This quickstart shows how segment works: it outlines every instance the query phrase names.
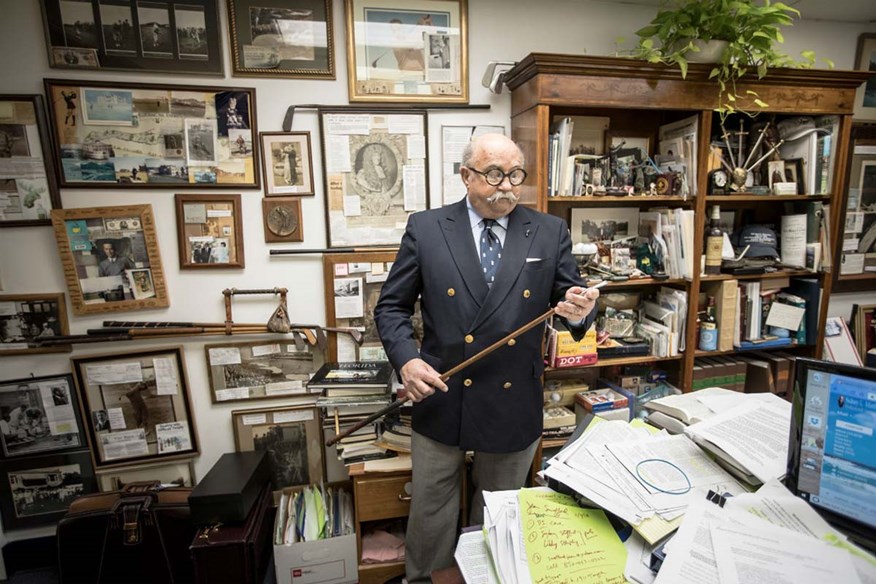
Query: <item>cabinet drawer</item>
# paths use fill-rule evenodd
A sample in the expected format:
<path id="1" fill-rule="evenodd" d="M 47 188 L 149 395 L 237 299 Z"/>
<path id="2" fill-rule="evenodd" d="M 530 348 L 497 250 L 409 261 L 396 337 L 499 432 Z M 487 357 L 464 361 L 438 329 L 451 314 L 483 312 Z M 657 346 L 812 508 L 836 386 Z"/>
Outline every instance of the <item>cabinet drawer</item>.
<path id="1" fill-rule="evenodd" d="M 408 516 L 410 507 L 411 475 L 364 479 L 355 481 L 355 500 L 358 522 Z M 405 485 L 409 485 L 406 492 Z"/>

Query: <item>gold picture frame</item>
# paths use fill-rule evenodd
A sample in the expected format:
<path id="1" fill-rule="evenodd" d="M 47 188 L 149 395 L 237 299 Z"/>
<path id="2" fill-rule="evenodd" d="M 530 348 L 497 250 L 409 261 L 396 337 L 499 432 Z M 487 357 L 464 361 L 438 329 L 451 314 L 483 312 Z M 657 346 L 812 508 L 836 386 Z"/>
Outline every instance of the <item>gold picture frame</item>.
<path id="1" fill-rule="evenodd" d="M 201 195 L 175 194 L 175 201 L 180 269 L 237 269 L 245 267 L 242 209 L 240 195 Z"/>
<path id="2" fill-rule="evenodd" d="M 0 357 L 25 354 L 71 352 L 72 345 L 30 346 L 36 341 L 61 335 L 69 335 L 69 327 L 64 293 L 53 293 L 49 294 L 0 294 Z"/>

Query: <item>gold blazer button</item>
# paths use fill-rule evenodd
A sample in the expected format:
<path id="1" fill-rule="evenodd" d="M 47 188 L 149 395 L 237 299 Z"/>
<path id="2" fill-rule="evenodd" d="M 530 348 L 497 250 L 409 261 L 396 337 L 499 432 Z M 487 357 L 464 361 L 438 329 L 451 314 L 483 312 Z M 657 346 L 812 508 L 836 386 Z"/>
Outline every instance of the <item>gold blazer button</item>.
<path id="1" fill-rule="evenodd" d="M 516 339 L 510 339 L 507 344 L 509 345 L 507 346 L 512 346 L 516 345 Z"/>
<path id="2" fill-rule="evenodd" d="M 503 388 L 506 389 L 510 389 L 512 385 L 512 383 L 510 382 L 506 382 L 503 384 Z"/>
<path id="3" fill-rule="evenodd" d="M 452 297 L 455 295 L 455 291 L 454 288 L 448 288 L 447 293 L 448 296 Z"/>
<path id="4" fill-rule="evenodd" d="M 474 339 L 474 337 L 473 336 L 469 334 L 464 337 L 465 342 L 469 344 L 473 343 Z"/>
<path id="5" fill-rule="evenodd" d="M 463 383 L 465 387 L 469 387 L 472 386 L 473 382 L 470 378 L 466 378 Z"/>
<path id="6" fill-rule="evenodd" d="M 525 298 L 529 298 L 531 295 L 531 293 L 529 289 L 527 289 L 523 291 L 523 297 Z"/>

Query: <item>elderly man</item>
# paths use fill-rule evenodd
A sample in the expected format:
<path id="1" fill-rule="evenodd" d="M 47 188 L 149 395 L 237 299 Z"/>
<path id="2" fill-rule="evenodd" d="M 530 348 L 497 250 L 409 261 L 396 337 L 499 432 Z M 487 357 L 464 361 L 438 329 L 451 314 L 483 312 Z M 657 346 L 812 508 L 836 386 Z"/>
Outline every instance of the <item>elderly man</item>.
<path id="1" fill-rule="evenodd" d="M 465 150 L 460 174 L 467 188 L 467 198 L 454 205 L 411 215 L 398 253 L 374 313 L 383 346 L 413 400 L 413 492 L 406 543 L 406 574 L 409 583 L 428 582 L 431 571 L 452 565 L 464 451 L 474 450 L 473 482 L 476 488 L 469 521 L 474 524 L 483 522 L 483 490 L 495 491 L 522 487 L 542 433 L 542 328 L 536 327 L 443 383 L 439 375 L 555 306 L 556 314 L 566 319 L 574 336 L 581 338 L 592 322 L 598 290 L 584 290 L 572 255 L 568 227 L 562 219 L 517 206 L 520 186 L 526 178 L 523 154 L 513 141 L 500 134 L 477 137 Z M 418 351 L 410 317 L 420 297 L 425 329 L 422 345 Z"/>

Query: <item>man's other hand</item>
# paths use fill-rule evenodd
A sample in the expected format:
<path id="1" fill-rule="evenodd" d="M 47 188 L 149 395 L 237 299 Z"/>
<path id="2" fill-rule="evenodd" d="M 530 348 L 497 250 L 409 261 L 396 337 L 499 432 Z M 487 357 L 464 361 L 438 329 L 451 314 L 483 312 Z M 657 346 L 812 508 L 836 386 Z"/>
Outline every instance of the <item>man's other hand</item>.
<path id="1" fill-rule="evenodd" d="M 401 369 L 401 379 L 407 392 L 413 402 L 418 402 L 433 394 L 436 388 L 444 392 L 448 391 L 448 387 L 440 378 L 440 374 L 434 370 L 431 366 L 421 359 L 416 358 L 407 362 Z"/>
<path id="2" fill-rule="evenodd" d="M 594 308 L 600 293 L 598 289 L 587 289 L 577 286 L 573 286 L 567 290 L 564 301 L 559 302 L 555 308 L 555 313 L 571 322 L 579 322 L 586 318 Z"/>

